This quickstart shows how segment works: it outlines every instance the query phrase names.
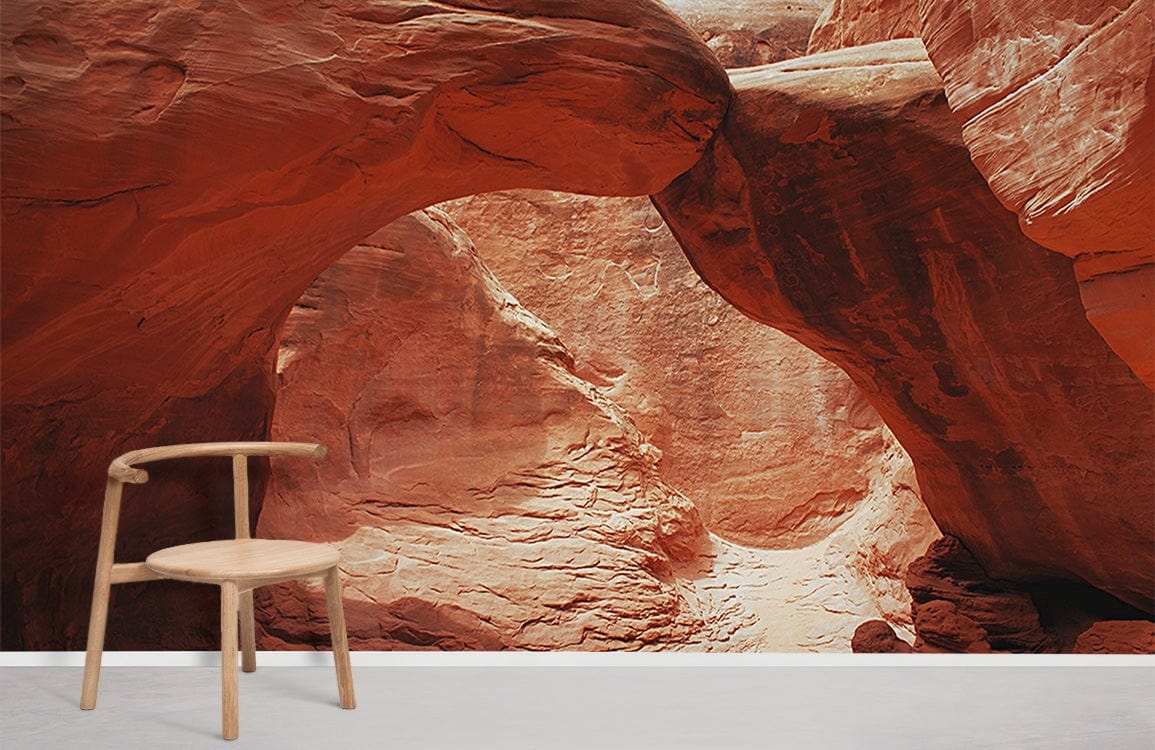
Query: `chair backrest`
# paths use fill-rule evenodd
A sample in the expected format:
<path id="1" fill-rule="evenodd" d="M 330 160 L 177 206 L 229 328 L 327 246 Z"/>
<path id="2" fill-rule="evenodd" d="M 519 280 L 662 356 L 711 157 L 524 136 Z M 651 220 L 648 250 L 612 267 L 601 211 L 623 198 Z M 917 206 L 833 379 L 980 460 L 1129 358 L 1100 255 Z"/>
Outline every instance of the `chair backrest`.
<path id="1" fill-rule="evenodd" d="M 148 473 L 135 465 L 170 459 L 213 456 L 232 457 L 234 500 L 234 518 L 235 534 L 238 539 L 249 538 L 249 495 L 247 461 L 249 456 L 294 456 L 320 459 L 328 454 L 321 444 L 282 442 L 221 442 L 185 444 L 147 448 L 128 452 L 114 459 L 109 466 L 105 494 L 97 569 L 98 579 L 102 572 L 108 575 L 111 583 L 153 580 L 160 577 L 148 570 L 144 563 L 114 563 L 114 554 L 122 492 L 124 483 L 141 484 L 148 482 Z"/>

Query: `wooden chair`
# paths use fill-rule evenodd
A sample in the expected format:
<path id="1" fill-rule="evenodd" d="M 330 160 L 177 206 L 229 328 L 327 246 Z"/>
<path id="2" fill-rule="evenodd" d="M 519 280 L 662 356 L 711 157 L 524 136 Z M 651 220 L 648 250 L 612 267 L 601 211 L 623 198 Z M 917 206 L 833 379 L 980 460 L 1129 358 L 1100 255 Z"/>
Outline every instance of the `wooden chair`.
<path id="1" fill-rule="evenodd" d="M 132 451 L 113 460 L 108 469 L 80 707 L 87 710 L 95 708 L 111 584 L 171 579 L 220 585 L 221 593 L 222 737 L 234 740 L 238 735 L 237 653 L 239 621 L 243 671 L 255 671 L 255 634 L 252 590 L 258 587 L 293 579 L 323 578 L 328 608 L 340 706 L 351 710 L 355 703 L 338 571 L 339 552 L 328 545 L 297 541 L 254 539 L 250 538 L 247 461 L 249 456 L 292 456 L 322 458 L 328 454 L 321 444 L 276 442 L 237 442 L 174 445 Z M 143 562 L 114 563 L 114 555 L 123 483 L 142 484 L 148 481 L 147 473 L 133 465 L 168 459 L 205 456 L 231 456 L 233 469 L 235 539 L 181 545 L 156 551 Z"/>

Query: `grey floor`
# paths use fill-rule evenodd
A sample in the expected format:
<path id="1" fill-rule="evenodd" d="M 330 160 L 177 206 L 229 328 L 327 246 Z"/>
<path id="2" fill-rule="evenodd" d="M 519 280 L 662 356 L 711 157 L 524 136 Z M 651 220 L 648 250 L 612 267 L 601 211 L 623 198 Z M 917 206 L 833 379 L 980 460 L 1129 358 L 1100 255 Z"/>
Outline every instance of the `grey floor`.
<path id="1" fill-rule="evenodd" d="M 82 712 L 77 707 L 81 673 L 77 668 L 0 667 L 0 745 L 6 750 L 29 748 L 434 748 L 973 748 L 1105 748 L 1110 749 L 1155 748 L 1155 669 L 1147 667 L 526 667 L 354 667 L 358 708 L 349 712 L 338 708 L 332 668 L 273 666 L 240 676 L 240 739 L 231 744 L 219 739 L 219 677 L 215 668 L 105 668 L 97 710 Z"/>

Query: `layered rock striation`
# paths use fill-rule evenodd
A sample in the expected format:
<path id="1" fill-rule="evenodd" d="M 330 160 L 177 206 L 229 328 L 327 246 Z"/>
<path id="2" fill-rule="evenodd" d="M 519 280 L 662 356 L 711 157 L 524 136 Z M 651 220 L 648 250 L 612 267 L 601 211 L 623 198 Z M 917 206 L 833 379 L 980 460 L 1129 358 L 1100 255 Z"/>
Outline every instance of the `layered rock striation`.
<path id="1" fill-rule="evenodd" d="M 900 41 L 824 54 L 732 74 L 737 96 L 703 160 L 654 199 L 699 274 L 729 301 L 752 318 L 774 325 L 842 367 L 869 398 L 912 457 L 924 501 L 941 530 L 961 539 L 992 576 L 1013 579 L 1069 578 L 1088 582 L 1150 611 L 1155 569 L 1155 520 L 1150 512 L 1155 456 L 1152 394 L 1107 346 L 1083 316 L 1071 260 L 1028 241 L 973 167 L 937 76 L 917 41 Z"/>
<path id="2" fill-rule="evenodd" d="M 911 563 L 906 574 L 906 584 L 912 596 L 914 625 L 918 638 L 915 643 L 916 651 L 977 652 L 1003 651 L 1018 652 L 1053 652 L 1059 648 L 1055 638 L 1044 631 L 1037 608 L 1029 592 L 1013 585 L 993 580 L 957 539 L 948 536 L 934 542 L 923 556 Z"/>
<path id="3" fill-rule="evenodd" d="M 1006 4 L 983 0 L 834 0 L 814 29 L 809 50 L 815 52 L 909 36 L 920 36 L 944 84 L 947 98 L 962 126 L 962 136 L 975 164 L 1001 202 L 1018 215 L 1024 233 L 1043 246 L 1073 258 L 1082 304 L 1091 323 L 1143 381 L 1155 389 L 1155 107 L 1155 12 L 1149 2 L 1045 0 L 1033 3 Z"/>
<path id="4" fill-rule="evenodd" d="M 1087 317 L 1108 343 L 1151 388 L 1155 388 L 1155 54 L 1155 11 L 1149 2 L 1072 2 L 1061 0 L 1000 6 L 985 0 L 960 3 L 937 0 L 921 10 L 921 33 L 931 58 L 943 78 L 948 98 L 962 125 L 962 133 L 973 160 L 1001 201 L 1019 215 L 1023 232 L 1042 245 L 1072 257 Z"/>

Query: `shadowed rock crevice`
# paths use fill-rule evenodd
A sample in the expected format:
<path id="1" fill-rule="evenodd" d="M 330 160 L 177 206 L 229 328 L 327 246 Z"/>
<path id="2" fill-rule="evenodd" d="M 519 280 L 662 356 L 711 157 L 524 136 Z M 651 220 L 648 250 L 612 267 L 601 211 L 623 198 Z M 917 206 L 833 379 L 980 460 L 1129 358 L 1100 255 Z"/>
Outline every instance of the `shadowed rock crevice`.
<path id="1" fill-rule="evenodd" d="M 945 84 L 945 93 L 962 126 L 962 136 L 974 163 L 1002 204 L 1018 215 L 1023 232 L 1041 245 L 1073 258 L 1082 306 L 1094 328 L 1147 386 L 1155 389 L 1155 106 L 1155 15 L 1149 2 L 1044 0 L 1010 4 L 979 0 L 833 0 L 814 29 L 809 50 L 819 52 L 902 37 L 920 37 Z"/>

